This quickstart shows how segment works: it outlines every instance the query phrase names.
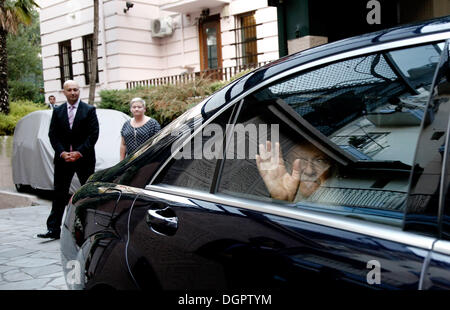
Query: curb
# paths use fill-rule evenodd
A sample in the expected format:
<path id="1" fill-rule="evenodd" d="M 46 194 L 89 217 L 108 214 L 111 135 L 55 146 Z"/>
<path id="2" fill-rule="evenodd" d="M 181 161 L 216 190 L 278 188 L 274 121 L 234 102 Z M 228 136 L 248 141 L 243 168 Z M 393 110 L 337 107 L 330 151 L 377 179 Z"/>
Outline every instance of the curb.
<path id="1" fill-rule="evenodd" d="M 38 197 L 33 195 L 24 194 L 11 192 L 9 191 L 0 190 L 0 209 L 6 209 L 10 208 L 23 207 L 37 205 Z"/>

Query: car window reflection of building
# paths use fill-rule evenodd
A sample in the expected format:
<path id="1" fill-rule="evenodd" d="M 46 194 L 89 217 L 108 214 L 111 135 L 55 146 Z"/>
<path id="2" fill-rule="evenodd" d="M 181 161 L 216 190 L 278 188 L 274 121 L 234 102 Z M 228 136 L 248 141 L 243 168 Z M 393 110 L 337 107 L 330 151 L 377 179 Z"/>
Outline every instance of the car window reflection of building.
<path id="1" fill-rule="evenodd" d="M 407 203 L 405 222 L 405 229 L 413 227 L 420 230 L 424 229 L 429 232 L 431 231 L 437 233 L 439 228 L 438 217 L 439 208 L 442 203 L 439 196 L 440 194 L 441 176 L 443 160 L 443 147 L 447 138 L 446 134 L 448 127 L 450 112 L 450 93 L 448 45 L 446 43 L 435 79 L 429 104 L 427 108 L 423 125 L 423 130 L 419 138 L 417 150 L 412 175 L 412 182 Z"/>

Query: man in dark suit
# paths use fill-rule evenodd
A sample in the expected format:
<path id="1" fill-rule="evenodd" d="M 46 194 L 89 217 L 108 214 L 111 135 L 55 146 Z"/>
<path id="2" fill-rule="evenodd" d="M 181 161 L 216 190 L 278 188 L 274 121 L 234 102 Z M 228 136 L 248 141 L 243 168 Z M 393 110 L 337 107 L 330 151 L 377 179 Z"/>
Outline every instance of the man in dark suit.
<path id="1" fill-rule="evenodd" d="M 54 159 L 54 196 L 51 212 L 47 220 L 48 232 L 38 235 L 39 238 L 46 238 L 59 239 L 61 230 L 61 224 L 65 207 L 68 202 L 68 197 L 71 181 L 76 172 L 82 186 L 86 182 L 89 176 L 94 173 L 95 167 L 95 152 L 94 147 L 98 139 L 99 133 L 99 126 L 95 107 L 89 105 L 79 100 L 80 90 L 78 85 L 74 80 L 69 80 L 64 83 L 64 94 L 67 98 L 67 102 L 54 108 L 53 112 L 49 132 L 50 141 L 55 152 Z"/>

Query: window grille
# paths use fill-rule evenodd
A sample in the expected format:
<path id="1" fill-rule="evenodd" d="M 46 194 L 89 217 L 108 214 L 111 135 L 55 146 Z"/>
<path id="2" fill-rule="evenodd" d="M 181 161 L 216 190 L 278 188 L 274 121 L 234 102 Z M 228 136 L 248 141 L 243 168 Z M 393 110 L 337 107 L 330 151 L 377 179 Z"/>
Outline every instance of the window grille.
<path id="1" fill-rule="evenodd" d="M 89 86 L 90 80 L 91 66 L 91 62 L 93 50 L 93 36 L 92 34 L 83 37 L 83 46 L 84 68 L 85 84 Z M 97 68 L 96 83 L 100 82 L 99 81 L 98 68 L 98 62 L 97 64 Z"/>
<path id="2" fill-rule="evenodd" d="M 255 64 L 258 62 L 257 41 L 256 22 L 254 12 L 244 14 L 236 17 L 237 28 L 235 29 L 236 55 L 237 65 L 246 65 Z"/>
<path id="3" fill-rule="evenodd" d="M 69 41 L 60 42 L 59 45 L 59 51 L 60 69 L 60 73 L 61 87 L 62 89 L 65 82 L 65 81 L 74 79 L 73 78 L 72 57 L 71 43 L 70 39 Z"/>

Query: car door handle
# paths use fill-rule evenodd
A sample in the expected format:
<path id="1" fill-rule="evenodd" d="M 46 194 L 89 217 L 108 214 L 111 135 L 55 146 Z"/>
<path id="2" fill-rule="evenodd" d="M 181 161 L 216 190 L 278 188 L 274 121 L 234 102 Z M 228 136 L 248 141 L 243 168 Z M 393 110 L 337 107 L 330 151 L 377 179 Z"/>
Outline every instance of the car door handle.
<path id="1" fill-rule="evenodd" d="M 151 230 L 158 234 L 170 236 L 174 235 L 178 228 L 178 218 L 173 210 L 169 207 L 166 207 L 162 209 L 148 209 L 146 216 L 146 221 L 149 226 Z"/>

